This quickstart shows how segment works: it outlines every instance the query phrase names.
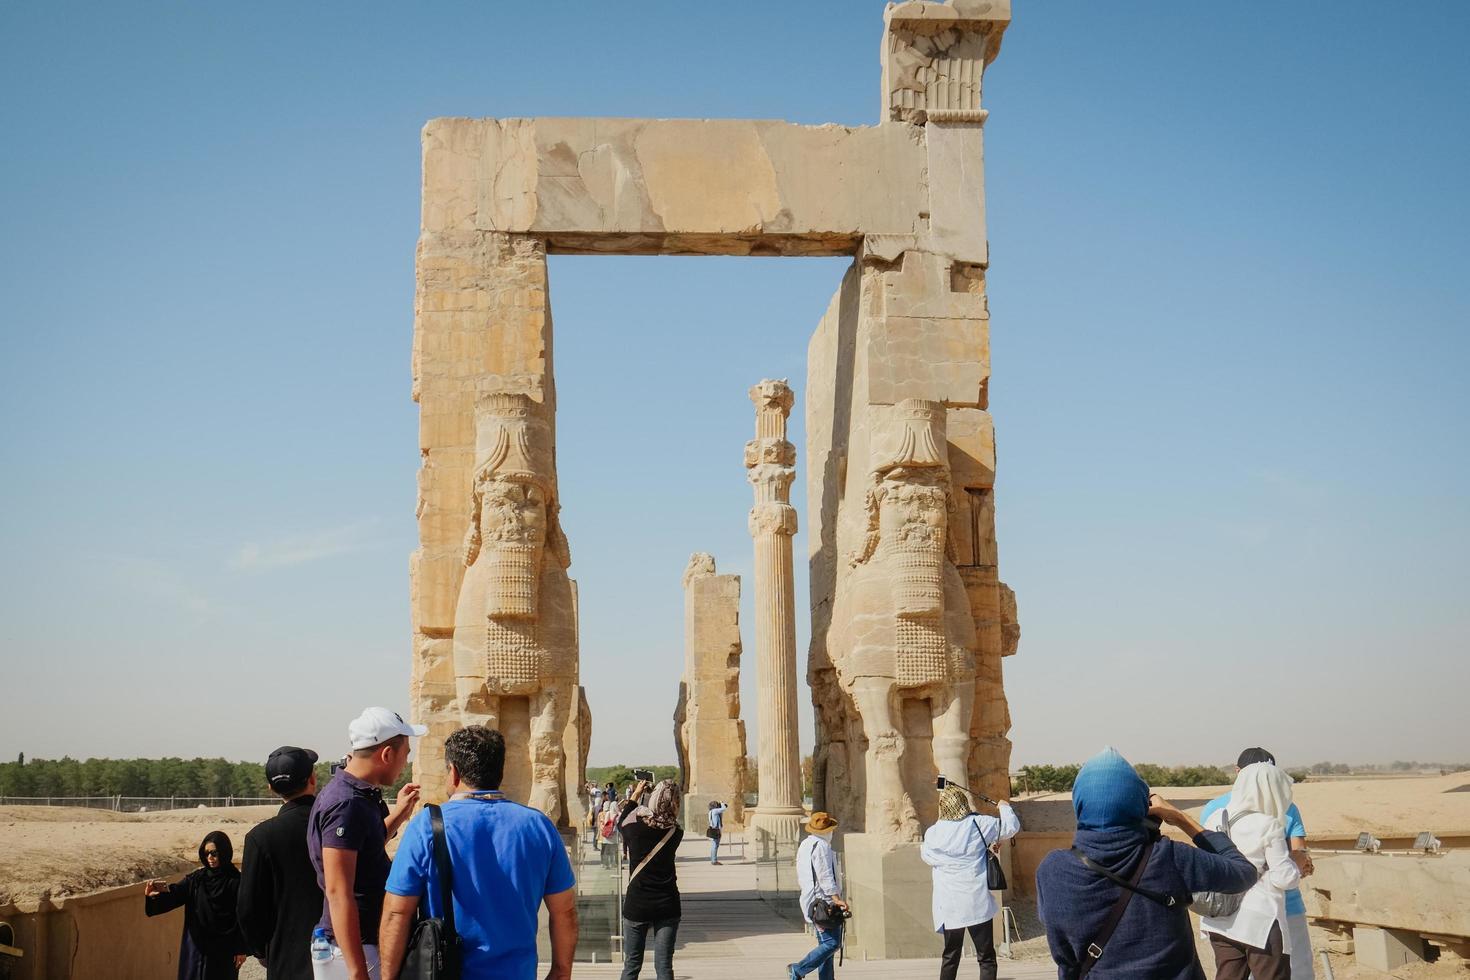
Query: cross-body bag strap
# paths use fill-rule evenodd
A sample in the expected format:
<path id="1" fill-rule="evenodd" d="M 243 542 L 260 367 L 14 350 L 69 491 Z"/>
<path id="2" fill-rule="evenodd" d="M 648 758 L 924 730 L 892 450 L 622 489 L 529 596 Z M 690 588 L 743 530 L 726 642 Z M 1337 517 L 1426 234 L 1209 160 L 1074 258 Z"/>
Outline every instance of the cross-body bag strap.
<path id="1" fill-rule="evenodd" d="M 426 807 L 430 816 L 434 857 L 437 869 L 439 882 L 440 901 L 443 912 L 442 916 L 447 938 L 451 945 L 458 941 L 454 915 L 452 886 L 453 874 L 440 805 L 430 803 Z"/>
<path id="2" fill-rule="evenodd" d="M 973 819 L 982 839 L 982 843 L 987 851 L 992 845 L 985 839 L 985 831 L 981 819 L 982 814 L 971 814 L 971 819 Z M 998 830 L 996 843 L 998 844 L 1000 839 L 999 834 L 999 824 L 996 830 Z"/>
<path id="3" fill-rule="evenodd" d="M 655 846 L 634 869 L 629 879 L 629 886 L 663 848 L 673 836 L 678 824 L 670 828 Z"/>
<path id="4" fill-rule="evenodd" d="M 1136 874 L 1132 880 L 1122 878 L 1088 858 L 1078 849 L 1074 847 L 1072 851 L 1088 870 L 1108 879 L 1126 890 L 1137 893 L 1167 908 L 1175 907 L 1178 903 L 1176 897 L 1140 886 L 1137 882 L 1141 876 Z"/>
<path id="5" fill-rule="evenodd" d="M 1126 881 L 1090 861 L 1075 846 L 1072 850 L 1090 870 L 1097 871 L 1121 886 L 1121 890 L 1102 928 L 1092 942 L 1086 947 L 1078 978 L 1085 978 L 1103 955 L 1106 947 L 1122 918 L 1135 892 L 1143 893 L 1138 885 L 1147 867 L 1155 841 L 1150 839 L 1145 846 L 1140 859 L 1130 881 Z M 1171 897 L 1168 904 L 1174 904 Z"/>

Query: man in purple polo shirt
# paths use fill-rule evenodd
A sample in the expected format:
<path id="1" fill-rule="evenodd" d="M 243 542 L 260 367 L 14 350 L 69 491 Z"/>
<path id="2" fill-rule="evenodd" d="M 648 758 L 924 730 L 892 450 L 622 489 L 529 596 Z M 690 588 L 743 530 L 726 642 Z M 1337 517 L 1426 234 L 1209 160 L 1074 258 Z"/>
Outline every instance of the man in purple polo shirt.
<path id="1" fill-rule="evenodd" d="M 410 757 L 409 737 L 425 735 L 426 727 L 407 724 L 400 715 L 386 708 L 370 707 L 349 725 L 350 754 L 344 765 L 315 799 L 308 822 L 307 835 L 309 854 L 325 897 L 321 923 L 333 945 L 333 960 L 315 973 L 317 977 L 365 980 L 378 976 L 378 933 L 385 888 L 391 864 L 386 852 L 386 842 L 410 816 L 419 798 L 419 784 L 410 782 L 402 788 L 392 809 L 383 800 L 381 788 L 397 781 Z"/>

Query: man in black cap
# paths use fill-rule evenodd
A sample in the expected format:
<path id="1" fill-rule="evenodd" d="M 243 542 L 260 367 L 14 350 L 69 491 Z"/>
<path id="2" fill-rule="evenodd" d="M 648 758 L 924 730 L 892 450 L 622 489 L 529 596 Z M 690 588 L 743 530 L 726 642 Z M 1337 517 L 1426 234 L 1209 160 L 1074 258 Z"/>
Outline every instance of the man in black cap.
<path id="1" fill-rule="evenodd" d="M 264 769 L 273 792 L 285 800 L 277 815 L 257 825 L 245 837 L 243 866 L 237 908 L 240 927 L 253 953 L 265 963 L 269 980 L 311 980 L 312 972 L 309 950 L 313 930 L 322 914 L 323 895 L 308 853 L 307 825 L 317 786 L 314 768 L 318 755 L 311 750 L 288 746 L 272 751 Z"/>

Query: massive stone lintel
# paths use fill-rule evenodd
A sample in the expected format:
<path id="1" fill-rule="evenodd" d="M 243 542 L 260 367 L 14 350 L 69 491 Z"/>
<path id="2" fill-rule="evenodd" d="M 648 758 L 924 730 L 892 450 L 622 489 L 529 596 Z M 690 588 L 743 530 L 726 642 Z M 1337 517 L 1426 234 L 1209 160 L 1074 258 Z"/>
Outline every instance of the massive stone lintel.
<path id="1" fill-rule="evenodd" d="M 980 176 L 982 136 L 979 124 L 921 125 L 899 122 L 876 126 L 804 126 L 775 121 L 584 118 L 491 119 L 443 118 L 428 122 L 423 133 L 426 202 L 421 223 L 426 237 L 491 232 L 534 235 L 553 253 L 800 255 L 852 255 L 866 236 L 889 243 L 888 248 L 925 247 L 977 265 L 987 261 Z"/>

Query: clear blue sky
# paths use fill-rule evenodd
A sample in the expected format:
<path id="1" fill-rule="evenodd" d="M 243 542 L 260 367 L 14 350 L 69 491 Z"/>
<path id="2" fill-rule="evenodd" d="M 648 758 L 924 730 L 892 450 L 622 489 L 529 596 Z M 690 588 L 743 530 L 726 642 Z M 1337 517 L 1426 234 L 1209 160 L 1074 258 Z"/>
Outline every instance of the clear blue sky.
<path id="1" fill-rule="evenodd" d="M 368 702 L 406 707 L 410 651 L 406 558 L 415 545 L 416 410 L 408 390 L 421 124 L 437 115 L 710 116 L 872 124 L 879 112 L 880 1 L 690 4 L 399 4 L 4 4 L 0 15 L 0 756 L 219 754 L 257 760 L 283 741 L 338 752 L 347 720 Z M 1080 760 L 1108 741 L 1138 760 L 1220 761 L 1257 742 L 1289 761 L 1470 757 L 1470 666 L 1466 236 L 1470 225 L 1469 4 L 1290 3 L 1266 7 L 1016 0 L 1017 17 L 985 85 L 1001 572 L 1018 591 L 1024 640 L 1006 667 L 1018 762 Z M 843 270 L 840 259 L 553 258 L 564 517 L 583 600 L 582 666 L 595 717 L 593 762 L 672 761 L 671 718 L 682 654 L 680 574 L 690 551 L 707 550 L 746 579 L 747 693 L 754 670 L 743 448 L 753 423 L 745 387 L 764 376 L 789 376 L 801 395 L 806 342 Z"/>

